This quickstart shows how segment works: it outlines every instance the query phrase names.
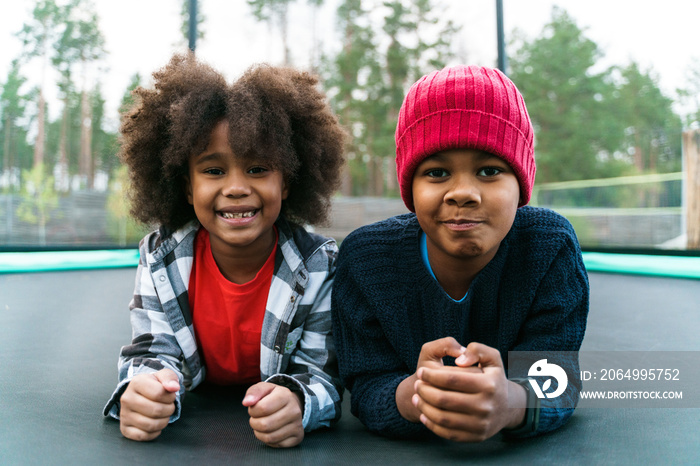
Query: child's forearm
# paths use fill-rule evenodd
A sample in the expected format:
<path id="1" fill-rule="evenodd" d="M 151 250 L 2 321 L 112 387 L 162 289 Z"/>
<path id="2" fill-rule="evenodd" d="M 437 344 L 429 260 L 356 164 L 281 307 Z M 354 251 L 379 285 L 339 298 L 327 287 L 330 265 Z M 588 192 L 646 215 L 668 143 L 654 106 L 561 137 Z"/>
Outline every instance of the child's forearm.
<path id="1" fill-rule="evenodd" d="M 515 382 L 508 380 L 508 394 L 509 404 L 512 408 L 509 409 L 509 421 L 503 428 L 510 429 L 516 428 L 523 424 L 525 418 L 527 402 L 527 395 L 524 388 Z"/>

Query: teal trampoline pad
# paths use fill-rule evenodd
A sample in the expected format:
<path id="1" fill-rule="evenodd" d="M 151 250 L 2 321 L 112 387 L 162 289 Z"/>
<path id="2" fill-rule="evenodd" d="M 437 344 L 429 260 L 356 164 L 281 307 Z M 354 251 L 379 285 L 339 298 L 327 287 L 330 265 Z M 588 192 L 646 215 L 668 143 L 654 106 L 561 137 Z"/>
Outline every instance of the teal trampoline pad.
<path id="1" fill-rule="evenodd" d="M 139 258 L 139 249 L 124 249 L 122 250 L 112 250 L 21 252 L 0 253 L 0 273 L 44 272 L 49 271 L 130 267 L 137 267 Z M 594 252 L 583 252 L 584 263 L 589 272 L 600 272 L 634 274 L 700 279 L 700 257 L 632 254 L 618 254 Z"/>
<path id="2" fill-rule="evenodd" d="M 49 271 L 130 267 L 138 266 L 139 254 L 138 249 L 125 249 L 123 250 L 104 250 L 45 252 L 22 252 L 0 253 L 0 273 L 42 272 Z"/>

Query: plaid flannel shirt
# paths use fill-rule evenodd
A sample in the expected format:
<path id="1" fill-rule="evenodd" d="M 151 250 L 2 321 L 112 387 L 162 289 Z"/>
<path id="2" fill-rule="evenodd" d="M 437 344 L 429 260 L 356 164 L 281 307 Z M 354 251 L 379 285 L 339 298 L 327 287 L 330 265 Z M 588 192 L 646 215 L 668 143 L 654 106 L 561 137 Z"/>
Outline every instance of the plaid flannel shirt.
<path id="1" fill-rule="evenodd" d="M 293 228 L 281 216 L 276 223 L 279 234 L 278 250 L 262 328 L 260 369 L 261 380 L 285 386 L 304 396 L 303 425 L 306 432 L 331 424 L 340 417 L 342 388 L 339 381 L 336 356 L 331 334 L 330 298 L 338 248 L 334 240 L 310 233 L 299 227 Z M 163 230 L 149 234 L 140 242 L 140 258 L 137 271 L 134 296 L 129 306 L 132 326 L 132 343 L 122 348 L 119 360 L 119 382 L 103 413 L 118 419 L 120 397 L 130 380 L 137 374 L 155 372 L 164 368 L 172 369 L 180 378 L 180 390 L 176 398 L 176 410 L 169 422 L 179 419 L 181 402 L 185 391 L 193 389 L 204 380 L 205 369 L 197 347 L 187 293 L 194 255 L 194 240 L 200 225 L 196 221 L 171 234 Z"/>

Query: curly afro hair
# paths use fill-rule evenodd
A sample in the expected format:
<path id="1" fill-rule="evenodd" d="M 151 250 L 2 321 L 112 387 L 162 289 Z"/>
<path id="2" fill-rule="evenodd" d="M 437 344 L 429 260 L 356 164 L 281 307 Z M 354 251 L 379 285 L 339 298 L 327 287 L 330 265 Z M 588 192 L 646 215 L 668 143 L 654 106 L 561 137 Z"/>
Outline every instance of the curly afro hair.
<path id="1" fill-rule="evenodd" d="M 138 220 L 149 225 L 160 225 L 175 230 L 196 218 L 194 210 L 187 200 L 185 178 L 188 172 L 189 158 L 205 150 L 212 130 L 222 120 L 228 121 L 230 147 L 237 156 L 264 160 L 282 173 L 290 192 L 282 204 L 282 213 L 291 221 L 302 224 L 323 224 L 327 222 L 331 196 L 339 186 L 344 144 L 346 135 L 327 103 L 325 95 L 317 88 L 318 79 L 311 74 L 290 68 L 259 65 L 251 68 L 230 86 L 221 74 L 189 54 L 176 54 L 165 67 L 154 73 L 155 89 L 137 88 L 134 92 L 136 103 L 122 120 L 120 159 L 130 168 L 132 215 Z"/>

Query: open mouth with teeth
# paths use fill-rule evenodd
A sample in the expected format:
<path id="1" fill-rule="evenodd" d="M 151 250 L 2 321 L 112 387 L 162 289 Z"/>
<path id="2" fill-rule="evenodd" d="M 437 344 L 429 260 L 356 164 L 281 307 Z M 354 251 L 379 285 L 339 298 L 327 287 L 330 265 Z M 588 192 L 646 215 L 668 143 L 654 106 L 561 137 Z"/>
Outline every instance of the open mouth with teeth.
<path id="1" fill-rule="evenodd" d="M 234 213 L 228 212 L 220 212 L 221 217 L 225 219 L 237 219 L 250 218 L 254 216 L 259 210 L 258 209 L 250 211 Z"/>

